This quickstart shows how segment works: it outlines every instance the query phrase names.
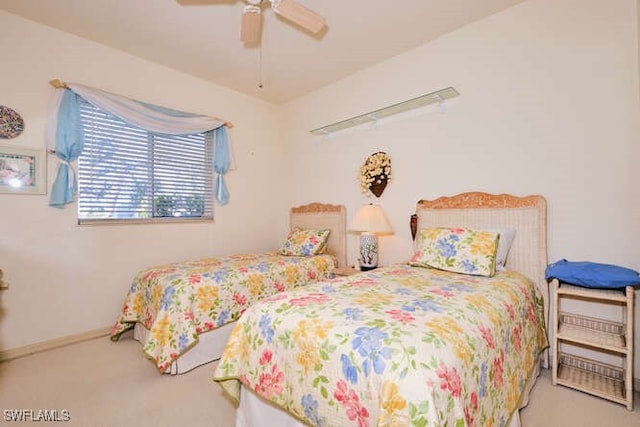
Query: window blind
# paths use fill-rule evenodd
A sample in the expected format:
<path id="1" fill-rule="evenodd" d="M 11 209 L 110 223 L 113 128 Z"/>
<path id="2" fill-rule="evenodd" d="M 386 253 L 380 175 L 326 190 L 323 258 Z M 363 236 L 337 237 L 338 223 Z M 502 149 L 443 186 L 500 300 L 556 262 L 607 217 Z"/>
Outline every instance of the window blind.
<path id="1" fill-rule="evenodd" d="M 193 219 L 213 220 L 213 174 L 212 170 L 213 150 L 213 132 L 177 136 L 153 134 L 131 125 L 83 100 L 80 109 L 85 138 L 83 151 L 78 160 L 78 223 L 109 220 L 122 221 Z"/>

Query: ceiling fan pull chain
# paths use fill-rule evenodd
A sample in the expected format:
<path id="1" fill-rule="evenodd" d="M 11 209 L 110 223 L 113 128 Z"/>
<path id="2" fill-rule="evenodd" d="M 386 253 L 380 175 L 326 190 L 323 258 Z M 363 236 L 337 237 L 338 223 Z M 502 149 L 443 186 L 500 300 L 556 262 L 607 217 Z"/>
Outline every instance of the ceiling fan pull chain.
<path id="1" fill-rule="evenodd" d="M 262 41 L 260 41 L 259 52 L 259 78 L 258 87 L 259 89 L 263 89 L 263 48 Z"/>

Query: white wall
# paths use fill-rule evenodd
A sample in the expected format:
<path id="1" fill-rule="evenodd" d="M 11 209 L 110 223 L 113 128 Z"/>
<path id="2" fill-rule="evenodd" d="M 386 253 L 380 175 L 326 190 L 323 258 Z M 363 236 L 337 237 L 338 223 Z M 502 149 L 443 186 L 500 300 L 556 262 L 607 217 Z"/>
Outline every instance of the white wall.
<path id="1" fill-rule="evenodd" d="M 230 135 L 235 147 L 237 170 L 228 173 L 227 181 L 232 201 L 226 206 L 215 208 L 215 223 L 189 223 L 169 225 L 76 226 L 75 204 L 63 210 L 48 208 L 46 195 L 0 195 L 0 264 L 11 287 L 0 300 L 0 351 L 110 326 L 114 323 L 133 275 L 146 266 L 189 258 L 240 252 L 260 251 L 275 248 L 286 231 L 288 216 L 284 192 L 271 192 L 282 183 L 282 145 L 277 136 L 278 109 L 274 106 L 103 46 L 0 11 L 0 47 L 3 57 L 0 73 L 0 103 L 18 111 L 25 119 L 25 131 L 18 138 L 0 141 L 9 146 L 45 149 L 43 135 L 48 103 L 53 89 L 47 82 L 54 78 L 93 86 L 134 98 L 185 111 L 221 117 L 235 123 Z M 56 161 L 49 157 L 49 184 L 55 177 Z"/>
<path id="2" fill-rule="evenodd" d="M 285 107 L 287 152 L 294 169 L 293 204 L 312 194 L 329 201 L 346 204 L 350 220 L 358 206 L 371 201 L 381 204 L 395 227 L 396 235 L 381 238 L 381 264 L 406 260 L 411 252 L 408 218 L 419 198 L 431 198 L 467 191 L 544 195 L 548 203 L 549 262 L 563 258 L 613 263 L 640 270 L 638 231 L 639 195 L 638 148 L 640 105 L 638 98 L 638 26 L 636 0 L 530 0 L 291 102 Z M 434 107 L 418 117 L 389 123 L 376 129 L 349 130 L 326 138 L 308 134 L 311 129 L 449 86 L 453 86 L 461 93 L 442 115 Z M 380 199 L 367 198 L 360 193 L 356 172 L 365 157 L 377 150 L 387 151 L 392 157 L 394 178 Z M 351 236 L 348 247 L 350 262 L 356 263 L 358 247 L 357 236 Z M 636 378 L 640 369 L 640 357 L 636 358 Z M 636 330 L 640 331 L 640 314 L 636 318 Z M 636 340 L 636 354 L 640 354 L 640 340 Z"/>

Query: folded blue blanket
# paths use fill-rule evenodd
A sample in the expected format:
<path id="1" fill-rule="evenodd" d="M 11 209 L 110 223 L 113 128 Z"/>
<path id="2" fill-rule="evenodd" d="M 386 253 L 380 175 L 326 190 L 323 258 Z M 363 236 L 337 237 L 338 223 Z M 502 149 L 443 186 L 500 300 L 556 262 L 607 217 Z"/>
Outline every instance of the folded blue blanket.
<path id="1" fill-rule="evenodd" d="M 548 265 L 545 272 L 545 276 L 547 280 L 555 278 L 562 282 L 570 284 L 592 288 L 611 288 L 616 289 L 628 286 L 640 285 L 640 276 L 637 271 L 627 268 L 615 265 L 590 262 L 574 262 L 563 259 L 552 264 Z"/>

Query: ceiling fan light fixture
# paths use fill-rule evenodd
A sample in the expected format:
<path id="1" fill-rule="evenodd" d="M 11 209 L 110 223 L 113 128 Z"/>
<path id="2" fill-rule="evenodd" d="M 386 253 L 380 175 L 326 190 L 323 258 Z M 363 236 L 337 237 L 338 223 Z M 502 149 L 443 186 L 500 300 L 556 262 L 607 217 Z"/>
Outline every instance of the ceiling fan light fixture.
<path id="1" fill-rule="evenodd" d="M 270 0 L 272 8 L 274 12 L 291 21 L 303 28 L 313 33 L 318 33 L 325 27 L 326 23 L 325 18 L 293 0 Z"/>
<path id="2" fill-rule="evenodd" d="M 261 20 L 262 20 L 260 7 L 255 5 L 248 5 L 243 8 L 241 27 L 241 42 L 249 44 L 256 43 L 260 40 L 261 24 Z"/>

